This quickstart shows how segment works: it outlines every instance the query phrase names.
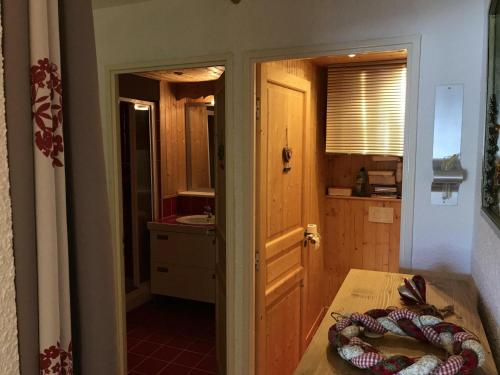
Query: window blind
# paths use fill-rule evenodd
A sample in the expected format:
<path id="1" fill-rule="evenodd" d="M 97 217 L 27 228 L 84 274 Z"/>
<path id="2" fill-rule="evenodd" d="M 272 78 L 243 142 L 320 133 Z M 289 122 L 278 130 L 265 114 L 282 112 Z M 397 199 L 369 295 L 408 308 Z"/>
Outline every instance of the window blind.
<path id="1" fill-rule="evenodd" d="M 332 66 L 328 68 L 327 119 L 326 144 L 326 153 L 335 153 L 387 155 L 403 156 L 406 91 L 406 63 L 387 63 L 386 64 L 365 66 Z"/>

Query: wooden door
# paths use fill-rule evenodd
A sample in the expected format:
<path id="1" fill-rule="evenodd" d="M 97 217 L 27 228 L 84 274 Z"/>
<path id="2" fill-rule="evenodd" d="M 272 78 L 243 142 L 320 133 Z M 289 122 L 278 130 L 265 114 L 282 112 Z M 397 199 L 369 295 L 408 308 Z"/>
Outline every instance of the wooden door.
<path id="1" fill-rule="evenodd" d="M 226 214 L 226 188 L 225 165 L 225 79 L 224 72 L 216 83 L 215 104 L 216 146 L 216 177 L 215 181 L 216 187 L 216 207 L 215 211 L 216 221 L 216 354 L 218 375 L 226 375 Z"/>
<path id="2" fill-rule="evenodd" d="M 305 330 L 302 321 L 305 305 L 304 283 L 307 246 L 304 242 L 304 232 L 308 219 L 309 194 L 310 188 L 307 176 L 308 160 L 308 137 L 310 110 L 310 82 L 262 63 L 257 69 L 257 131 L 257 165 L 256 244 L 256 369 L 258 375 L 289 375 L 293 373 L 305 348 Z M 283 150 L 286 146 L 292 149 L 293 154 L 288 172 L 284 171 Z"/>

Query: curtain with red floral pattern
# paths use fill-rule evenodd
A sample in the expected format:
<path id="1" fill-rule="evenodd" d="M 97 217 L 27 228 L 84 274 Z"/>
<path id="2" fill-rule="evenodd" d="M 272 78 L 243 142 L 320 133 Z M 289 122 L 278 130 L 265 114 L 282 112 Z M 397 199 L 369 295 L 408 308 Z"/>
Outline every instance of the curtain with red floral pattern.
<path id="1" fill-rule="evenodd" d="M 31 91 L 35 177 L 36 220 L 38 278 L 39 341 L 40 355 L 40 374 L 73 374 L 71 339 L 71 325 L 66 201 L 66 185 L 65 180 L 63 122 L 62 110 L 63 102 L 61 79 L 58 0 L 30 0 L 29 5 L 31 76 Z"/>

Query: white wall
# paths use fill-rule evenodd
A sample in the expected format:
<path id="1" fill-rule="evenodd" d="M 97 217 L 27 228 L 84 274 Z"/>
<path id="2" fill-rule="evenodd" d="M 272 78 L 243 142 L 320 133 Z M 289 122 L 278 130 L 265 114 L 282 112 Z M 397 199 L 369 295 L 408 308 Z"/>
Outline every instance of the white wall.
<path id="1" fill-rule="evenodd" d="M 474 212 L 474 202 L 478 152 L 477 145 L 482 102 L 480 98 L 481 71 L 484 60 L 483 51 L 486 0 L 381 0 L 368 2 L 361 0 L 272 0 L 244 0 L 237 6 L 228 0 L 206 1 L 186 0 L 154 0 L 125 6 L 98 9 L 94 11 L 104 124 L 110 124 L 104 94 L 104 66 L 197 56 L 231 52 L 234 59 L 234 116 L 237 121 L 243 115 L 237 110 L 242 99 L 243 65 L 244 51 L 319 44 L 328 44 L 420 34 L 422 36 L 419 93 L 413 255 L 413 268 L 437 269 L 470 274 L 470 265 Z M 446 83 L 464 83 L 465 91 L 462 143 L 462 164 L 468 172 L 468 179 L 460 188 L 459 204 L 455 207 L 432 206 L 430 202 L 431 166 L 435 85 Z M 242 154 L 240 164 L 249 165 Z"/>
<path id="2" fill-rule="evenodd" d="M 19 374 L 19 361 L 17 331 L 17 322 L 14 277 L 15 273 L 14 269 L 12 219 L 9 174 L 7 152 L 7 130 L 5 116 L 4 80 L 3 69 L 3 58 L 2 47 L 0 44 L 0 160 L 0 344 L 0 374 L 11 375 Z M 2 32 L 0 24 L 0 39 Z"/>
<path id="3" fill-rule="evenodd" d="M 472 275 L 480 291 L 481 309 L 484 323 L 488 332 L 492 350 L 499 366 L 500 359 L 500 290 L 499 286 L 500 254 L 500 228 L 496 228 L 487 216 L 482 213 L 480 208 L 481 202 L 481 190 L 482 174 L 478 173 L 476 179 L 476 187 L 477 191 L 476 196 L 473 245 L 472 248 Z M 478 137 L 478 160 L 477 168 L 480 172 L 482 168 L 484 141 L 484 136 Z M 483 71 L 482 97 L 486 99 L 486 74 L 487 68 L 485 63 Z M 482 123 L 485 124 L 486 120 L 486 104 L 484 104 L 482 111 Z M 484 39 L 484 54 L 486 57 L 488 41 Z M 500 76 L 498 71 L 496 73 L 496 82 L 500 82 L 498 79 Z M 497 41 L 500 40 L 500 34 L 497 33 Z M 497 62 L 498 60 L 500 51 L 497 51 Z"/>

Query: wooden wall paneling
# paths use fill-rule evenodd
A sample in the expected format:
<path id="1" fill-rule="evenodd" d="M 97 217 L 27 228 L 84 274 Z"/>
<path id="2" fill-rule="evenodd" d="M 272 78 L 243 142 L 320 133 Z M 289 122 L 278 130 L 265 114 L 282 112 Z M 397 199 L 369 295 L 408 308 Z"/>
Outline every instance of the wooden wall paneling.
<path id="1" fill-rule="evenodd" d="M 177 193 L 176 169 L 177 159 L 176 153 L 177 149 L 177 131 L 173 134 L 176 124 L 177 107 L 175 98 L 170 84 L 166 82 L 160 82 L 160 97 L 161 149 L 161 168 L 162 198 L 173 196 Z"/>
<path id="2" fill-rule="evenodd" d="M 368 198 L 326 198 L 326 205 L 327 209 L 326 216 L 326 233 L 325 240 L 326 244 L 325 265 L 327 272 L 327 300 L 332 300 L 350 269 L 354 268 L 381 271 L 397 272 L 399 267 L 400 211 L 401 204 L 399 200 L 380 200 Z M 390 207 L 394 209 L 394 220 L 392 224 L 369 222 L 369 207 Z"/>
<path id="3" fill-rule="evenodd" d="M 362 166 L 367 170 L 391 170 L 396 171 L 397 162 L 395 161 L 374 162 L 371 155 L 328 155 L 327 160 L 328 169 L 327 184 L 330 187 L 355 187 L 356 176 Z"/>
<path id="4" fill-rule="evenodd" d="M 175 84 L 164 81 L 160 81 L 160 112 L 159 110 L 161 146 L 160 149 L 161 173 L 161 184 L 162 198 L 175 196 L 178 192 L 187 190 L 186 159 L 185 109 L 185 103 L 207 102 L 208 98 L 196 98 L 198 99 L 184 98 L 178 101 L 175 95 Z"/>
<path id="5" fill-rule="evenodd" d="M 188 175 L 188 183 L 193 190 L 210 186 L 209 166 L 208 157 L 208 117 L 207 108 L 202 105 L 185 105 L 186 117 L 186 132 L 187 156 L 186 160 L 191 165 L 187 171 Z"/>
<path id="6" fill-rule="evenodd" d="M 183 83 L 178 83 L 174 85 L 175 89 L 175 95 L 177 100 L 181 100 L 185 98 L 196 99 L 204 98 L 208 102 L 213 101 L 213 96 L 215 91 L 216 81 L 209 81 L 205 82 Z"/>
<path id="7" fill-rule="evenodd" d="M 363 251 L 364 247 L 364 240 L 363 236 L 358 235 L 354 235 L 351 252 L 349 265 L 351 269 L 352 268 L 362 269 L 364 265 L 364 261 L 365 255 Z M 360 201 L 352 200 L 351 203 L 351 210 L 354 214 L 351 221 L 352 229 L 353 233 L 362 233 L 364 229 L 365 204 L 364 201 Z"/>

